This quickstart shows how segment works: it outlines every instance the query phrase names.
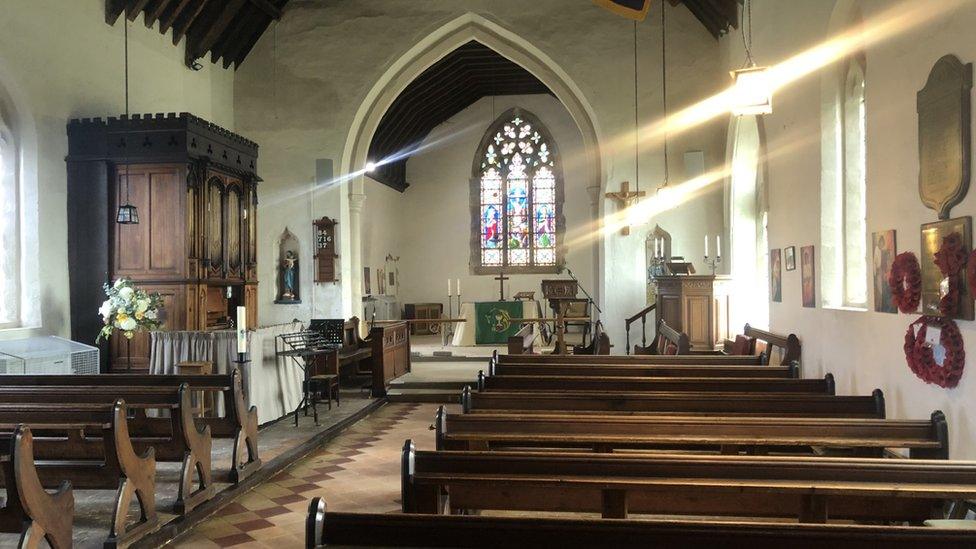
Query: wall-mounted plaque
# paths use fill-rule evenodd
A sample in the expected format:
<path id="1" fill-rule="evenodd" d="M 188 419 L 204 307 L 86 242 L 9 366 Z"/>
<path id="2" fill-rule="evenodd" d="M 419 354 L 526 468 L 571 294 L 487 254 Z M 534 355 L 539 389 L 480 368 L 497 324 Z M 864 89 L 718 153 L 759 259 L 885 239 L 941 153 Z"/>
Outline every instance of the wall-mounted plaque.
<path id="1" fill-rule="evenodd" d="M 937 212 L 939 219 L 948 219 L 951 208 L 963 199 L 968 189 L 970 176 L 971 123 L 970 114 L 971 105 L 970 96 L 973 80 L 972 63 L 963 64 L 955 55 L 945 55 L 936 62 L 929 74 L 926 84 L 917 94 L 919 157 L 919 193 L 923 204 Z"/>
<path id="2" fill-rule="evenodd" d="M 941 247 L 945 237 L 952 233 L 957 233 L 961 236 L 963 251 L 968 255 L 972 247 L 972 216 L 966 216 L 958 218 L 921 225 L 921 246 L 920 263 L 922 278 L 922 311 L 924 315 L 942 316 L 939 307 L 940 301 L 947 287 L 942 273 L 935 262 L 935 255 Z M 952 318 L 966 320 L 974 320 L 974 306 L 971 291 L 966 282 L 965 267 L 955 276 L 959 289 L 959 300 L 956 313 Z"/>

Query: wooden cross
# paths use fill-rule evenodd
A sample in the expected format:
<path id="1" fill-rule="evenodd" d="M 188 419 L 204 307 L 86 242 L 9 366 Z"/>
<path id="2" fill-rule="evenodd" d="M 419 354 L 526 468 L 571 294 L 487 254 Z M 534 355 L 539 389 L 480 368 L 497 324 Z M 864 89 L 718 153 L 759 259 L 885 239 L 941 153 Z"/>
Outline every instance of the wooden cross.
<path id="1" fill-rule="evenodd" d="M 604 197 L 617 201 L 621 210 L 631 207 L 638 199 L 646 195 L 645 191 L 630 191 L 628 180 L 621 183 L 620 192 L 607 192 Z M 620 233 L 625 236 L 630 234 L 630 228 L 629 224 L 625 224 Z"/>
<path id="2" fill-rule="evenodd" d="M 505 301 L 504 292 L 504 281 L 510 279 L 503 274 L 505 273 L 501 273 L 496 277 L 494 279 L 499 281 L 500 287 L 500 296 L 499 301 Z"/>

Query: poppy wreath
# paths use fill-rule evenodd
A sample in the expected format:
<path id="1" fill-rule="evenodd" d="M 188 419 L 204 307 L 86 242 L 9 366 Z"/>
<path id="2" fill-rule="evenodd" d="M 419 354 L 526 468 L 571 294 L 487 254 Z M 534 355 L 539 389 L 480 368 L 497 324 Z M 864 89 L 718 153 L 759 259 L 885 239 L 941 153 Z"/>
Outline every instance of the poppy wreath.
<path id="1" fill-rule="evenodd" d="M 970 255 L 967 263 L 966 270 L 966 276 L 967 282 L 971 292 L 976 290 L 976 249 Z"/>
<path id="2" fill-rule="evenodd" d="M 940 299 L 939 310 L 942 315 L 951 316 L 956 313 L 959 301 L 959 273 L 968 258 L 968 254 L 964 251 L 961 235 L 957 233 L 952 233 L 943 238 L 942 246 L 934 255 L 934 261 L 942 274 L 948 281 L 948 292 Z"/>
<path id="3" fill-rule="evenodd" d="M 888 275 L 888 284 L 891 290 L 893 301 L 900 312 L 907 313 L 916 312 L 920 302 L 922 280 L 919 263 L 915 255 L 911 252 L 904 252 L 896 256 Z"/>
<path id="4" fill-rule="evenodd" d="M 904 348 L 907 364 L 914 374 L 927 383 L 934 384 L 944 388 L 953 388 L 957 386 L 962 376 L 965 362 L 965 355 L 963 339 L 955 322 L 949 318 L 923 315 L 909 326 L 905 336 Z M 936 326 L 941 329 L 940 343 L 945 349 L 945 357 L 941 366 L 935 362 L 933 350 L 925 341 L 927 326 Z M 916 334 L 915 325 L 920 325 Z"/>

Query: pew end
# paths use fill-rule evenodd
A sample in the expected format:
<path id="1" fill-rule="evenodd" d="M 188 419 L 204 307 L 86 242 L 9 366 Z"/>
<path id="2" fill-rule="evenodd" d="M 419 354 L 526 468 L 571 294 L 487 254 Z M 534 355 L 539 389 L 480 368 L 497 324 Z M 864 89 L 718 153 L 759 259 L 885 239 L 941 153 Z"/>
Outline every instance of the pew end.
<path id="1" fill-rule="evenodd" d="M 463 413 L 470 413 L 472 409 L 472 401 L 471 390 L 470 386 L 466 385 L 462 390 L 460 401 Z"/>
<path id="2" fill-rule="evenodd" d="M 910 458 L 915 459 L 928 459 L 949 460 L 949 450 L 948 425 L 946 415 L 940 410 L 934 410 L 930 417 L 932 437 L 940 442 L 938 448 L 922 449 L 918 448 L 910 450 Z"/>
<path id="3" fill-rule="evenodd" d="M 305 545 L 306 549 L 314 549 L 323 543 L 323 536 L 325 528 L 325 519 L 327 508 L 326 502 L 321 497 L 315 497 L 310 501 L 306 521 L 306 526 Z"/>
<path id="4" fill-rule="evenodd" d="M 874 400 L 875 407 L 875 411 L 878 419 L 886 419 L 886 407 L 884 394 L 881 388 L 875 388 L 871 395 Z"/>
<path id="5" fill-rule="evenodd" d="M 415 468 L 415 459 L 416 449 L 412 439 L 407 439 L 404 444 L 401 454 L 401 507 L 403 513 L 414 513 L 416 507 L 413 495 L 413 479 Z"/>

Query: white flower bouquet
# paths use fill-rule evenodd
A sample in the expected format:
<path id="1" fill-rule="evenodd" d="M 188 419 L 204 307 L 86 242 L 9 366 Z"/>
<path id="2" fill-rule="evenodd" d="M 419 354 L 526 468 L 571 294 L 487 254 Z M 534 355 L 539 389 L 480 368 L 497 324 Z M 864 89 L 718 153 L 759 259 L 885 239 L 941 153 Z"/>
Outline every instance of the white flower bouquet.
<path id="1" fill-rule="evenodd" d="M 103 287 L 107 298 L 99 308 L 99 312 L 105 325 L 99 333 L 96 343 L 111 336 L 114 330 L 120 330 L 126 339 L 131 339 L 136 332 L 154 330 L 163 325 L 159 317 L 162 300 L 158 293 L 149 293 L 134 286 L 130 279 L 119 278 L 111 286 L 106 283 Z"/>

